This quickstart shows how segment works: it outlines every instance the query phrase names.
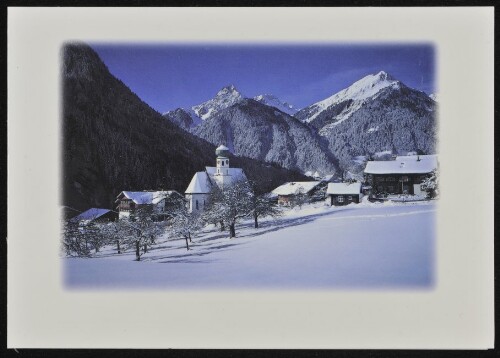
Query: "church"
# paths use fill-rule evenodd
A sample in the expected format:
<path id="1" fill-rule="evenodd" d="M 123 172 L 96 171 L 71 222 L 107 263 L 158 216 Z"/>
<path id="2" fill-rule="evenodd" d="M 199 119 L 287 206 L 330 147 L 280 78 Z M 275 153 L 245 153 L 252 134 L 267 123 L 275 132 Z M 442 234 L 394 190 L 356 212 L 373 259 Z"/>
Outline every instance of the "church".
<path id="1" fill-rule="evenodd" d="M 221 145 L 215 150 L 216 158 L 216 167 L 206 167 L 204 171 L 195 173 L 188 187 L 185 192 L 185 196 L 188 201 L 188 207 L 190 212 L 202 212 L 208 203 L 209 193 L 211 192 L 213 185 L 217 185 L 220 188 L 241 180 L 248 180 L 242 168 L 231 168 L 229 162 L 229 150 L 225 145 Z"/>

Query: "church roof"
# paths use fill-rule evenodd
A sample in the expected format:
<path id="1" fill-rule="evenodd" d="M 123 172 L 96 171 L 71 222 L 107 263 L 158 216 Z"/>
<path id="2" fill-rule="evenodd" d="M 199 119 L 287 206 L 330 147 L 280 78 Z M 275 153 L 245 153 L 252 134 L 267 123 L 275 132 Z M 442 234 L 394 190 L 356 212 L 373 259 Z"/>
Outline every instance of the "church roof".
<path id="1" fill-rule="evenodd" d="M 207 172 L 202 171 L 204 172 L 196 172 L 193 177 L 185 192 L 185 194 L 196 194 L 209 193 L 211 190 L 211 183 L 207 173 Z"/>
<path id="2" fill-rule="evenodd" d="M 206 167 L 204 171 L 195 173 L 188 187 L 185 192 L 185 194 L 206 194 L 210 192 L 212 187 L 213 183 L 219 185 L 219 181 L 216 175 L 216 167 Z M 232 182 L 243 180 L 248 180 L 242 168 L 224 168 L 227 170 Z"/>
<path id="3" fill-rule="evenodd" d="M 221 145 L 215 149 L 218 150 L 229 150 L 229 148 L 225 147 L 227 146 Z"/>
<path id="4" fill-rule="evenodd" d="M 223 170 L 228 170 L 228 175 L 232 176 L 232 180 L 245 180 L 247 179 L 243 169 L 239 168 L 233 168 L 229 167 L 231 168 L 226 168 Z M 206 173 L 212 177 L 216 174 L 217 167 L 206 167 Z"/>

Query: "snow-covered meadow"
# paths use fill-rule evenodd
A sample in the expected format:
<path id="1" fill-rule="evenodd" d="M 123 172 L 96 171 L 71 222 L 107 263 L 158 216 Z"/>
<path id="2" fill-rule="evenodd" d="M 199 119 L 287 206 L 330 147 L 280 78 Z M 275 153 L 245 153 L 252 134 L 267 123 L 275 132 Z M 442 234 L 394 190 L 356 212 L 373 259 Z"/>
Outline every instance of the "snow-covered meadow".
<path id="1" fill-rule="evenodd" d="M 251 289 L 337 289 L 432 288 L 435 273 L 436 207 L 434 202 L 380 204 L 364 202 L 341 207 L 326 206 L 322 203 L 306 205 L 300 209 L 290 209 L 278 220 L 268 219 L 262 220 L 258 229 L 254 229 L 252 220 L 243 222 L 236 226 L 237 238 L 229 239 L 227 232 L 220 232 L 218 228 L 209 226 L 194 239 L 187 252 L 184 240 L 162 239 L 136 263 L 133 251 L 117 255 L 114 247 L 107 247 L 95 258 L 62 258 L 65 287 L 72 289 L 142 289 L 146 288 L 169 289 L 230 289 L 234 288 Z"/>

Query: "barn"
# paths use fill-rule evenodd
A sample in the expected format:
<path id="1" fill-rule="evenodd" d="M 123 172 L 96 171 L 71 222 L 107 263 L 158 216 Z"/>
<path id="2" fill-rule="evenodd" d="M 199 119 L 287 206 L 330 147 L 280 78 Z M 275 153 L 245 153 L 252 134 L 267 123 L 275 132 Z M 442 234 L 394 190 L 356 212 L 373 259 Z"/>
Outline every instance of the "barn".
<path id="1" fill-rule="evenodd" d="M 278 187 L 271 192 L 271 195 L 277 196 L 279 205 L 291 206 L 293 202 L 303 196 L 305 201 L 323 200 L 324 198 L 325 190 L 324 192 L 325 183 L 320 181 L 312 181 L 308 182 L 288 182 Z"/>
<path id="2" fill-rule="evenodd" d="M 355 182 L 353 183 L 329 183 L 327 189 L 326 193 L 329 199 L 330 205 L 338 206 L 347 205 L 351 203 L 359 203 L 362 197 L 361 190 L 361 183 Z"/>

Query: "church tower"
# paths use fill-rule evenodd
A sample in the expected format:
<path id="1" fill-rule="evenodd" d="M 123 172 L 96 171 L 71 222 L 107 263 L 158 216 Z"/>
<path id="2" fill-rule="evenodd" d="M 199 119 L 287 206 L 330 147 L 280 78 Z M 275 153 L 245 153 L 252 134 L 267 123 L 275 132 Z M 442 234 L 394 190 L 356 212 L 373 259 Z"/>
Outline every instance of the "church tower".
<path id="1" fill-rule="evenodd" d="M 229 150 L 226 146 L 222 145 L 220 145 L 216 150 L 216 175 L 220 175 L 225 176 L 229 175 Z"/>

